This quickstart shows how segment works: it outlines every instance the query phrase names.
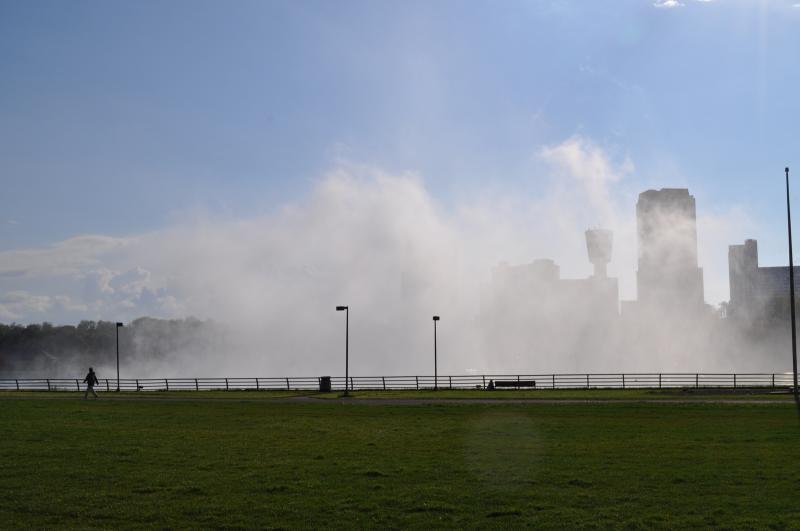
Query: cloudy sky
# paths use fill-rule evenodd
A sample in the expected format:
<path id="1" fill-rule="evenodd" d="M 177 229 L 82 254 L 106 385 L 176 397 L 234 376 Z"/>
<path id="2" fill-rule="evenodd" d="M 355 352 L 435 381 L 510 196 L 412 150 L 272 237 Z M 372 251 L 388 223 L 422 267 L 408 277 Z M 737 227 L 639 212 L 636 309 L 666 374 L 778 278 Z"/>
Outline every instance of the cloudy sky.
<path id="1" fill-rule="evenodd" d="M 800 5 L 791 0 L 622 0 L 612 3 L 560 0 L 513 2 L 398 2 L 14 1 L 0 1 L 0 322 L 17 322 L 131 319 L 138 316 L 221 318 L 264 310 L 287 300 L 342 304 L 345 297 L 384 304 L 396 295 L 383 287 L 381 271 L 398 275 L 404 287 L 439 280 L 452 286 L 435 303 L 468 305 L 451 295 L 488 279 L 493 264 L 554 257 L 565 277 L 589 275 L 581 231 L 592 225 L 615 229 L 615 257 L 609 272 L 619 277 L 622 298 L 635 298 L 635 199 L 647 188 L 688 187 L 697 199 L 701 267 L 705 269 L 707 302 L 727 300 L 727 245 L 757 237 L 763 265 L 786 263 L 782 167 L 800 165 L 796 130 L 800 99 Z"/>

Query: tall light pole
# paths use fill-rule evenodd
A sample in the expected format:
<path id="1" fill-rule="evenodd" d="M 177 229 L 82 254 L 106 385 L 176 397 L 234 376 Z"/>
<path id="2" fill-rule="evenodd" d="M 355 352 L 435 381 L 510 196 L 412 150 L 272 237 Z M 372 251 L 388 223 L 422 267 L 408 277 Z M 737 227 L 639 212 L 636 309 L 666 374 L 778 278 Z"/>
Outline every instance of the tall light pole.
<path id="1" fill-rule="evenodd" d="M 336 306 L 336 311 L 346 311 L 346 360 L 345 383 L 345 391 L 344 396 L 349 396 L 348 390 L 349 388 L 348 382 L 349 382 L 349 306 Z"/>
<path id="2" fill-rule="evenodd" d="M 438 390 L 438 378 L 437 355 L 437 323 L 440 319 L 440 317 L 436 315 L 433 316 L 434 330 L 434 366 L 435 380 L 434 391 Z"/>
<path id="3" fill-rule="evenodd" d="M 791 222 L 790 206 L 789 183 L 789 168 L 785 167 L 786 185 L 788 235 L 789 255 L 790 304 L 791 329 L 793 364 L 794 399 L 799 409 L 800 407 L 800 395 L 798 395 L 798 377 L 797 362 L 796 339 L 795 293 L 794 280 Z"/>
<path id="4" fill-rule="evenodd" d="M 119 392 L 120 390 L 120 382 L 119 359 L 119 330 L 124 324 L 120 322 L 116 322 L 115 331 L 116 329 L 116 355 L 117 377 L 117 386 L 116 391 Z"/>

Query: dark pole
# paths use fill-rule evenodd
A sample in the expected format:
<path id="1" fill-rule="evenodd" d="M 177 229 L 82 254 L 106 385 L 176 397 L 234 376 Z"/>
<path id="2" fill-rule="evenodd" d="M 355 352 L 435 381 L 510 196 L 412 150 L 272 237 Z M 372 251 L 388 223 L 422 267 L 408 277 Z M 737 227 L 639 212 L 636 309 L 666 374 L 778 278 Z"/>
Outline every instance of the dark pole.
<path id="1" fill-rule="evenodd" d="M 336 311 L 346 311 L 346 360 L 345 383 L 345 389 L 344 396 L 349 396 L 348 390 L 349 388 L 349 306 L 336 306 Z"/>
<path id="2" fill-rule="evenodd" d="M 116 333 L 116 355 L 117 377 L 117 384 L 116 391 L 119 392 L 120 390 L 120 382 L 119 359 L 119 328 L 123 326 L 123 323 L 117 322 L 115 327 Z"/>
<path id="3" fill-rule="evenodd" d="M 787 205 L 788 240 L 789 246 L 789 269 L 790 291 L 790 305 L 791 327 L 793 365 L 794 398 L 798 407 L 800 407 L 800 395 L 798 395 L 798 378 L 797 361 L 796 338 L 795 294 L 794 279 L 791 222 L 790 206 L 789 183 L 789 168 L 785 167 L 786 183 Z"/>
<path id="4" fill-rule="evenodd" d="M 434 366 L 435 380 L 434 391 L 438 390 L 438 375 L 437 352 L 437 323 L 440 319 L 439 316 L 433 316 L 434 330 Z"/>

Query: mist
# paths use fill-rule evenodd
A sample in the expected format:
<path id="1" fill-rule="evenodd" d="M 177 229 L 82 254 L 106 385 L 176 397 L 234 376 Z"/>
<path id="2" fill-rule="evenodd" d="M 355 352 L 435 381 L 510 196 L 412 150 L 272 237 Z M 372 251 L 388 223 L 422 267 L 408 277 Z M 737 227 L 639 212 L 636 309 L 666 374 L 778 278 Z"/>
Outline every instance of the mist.
<path id="1" fill-rule="evenodd" d="M 165 229 L 133 237 L 82 236 L 46 249 L 4 252 L 0 278 L 24 287 L 0 302 L 0 317 L 8 321 L 37 314 L 29 306 L 36 302 L 39 313 L 58 312 L 70 318 L 132 319 L 142 315 L 165 318 L 193 317 L 214 322 L 215 339 L 179 338 L 167 356 L 151 359 L 146 329 L 128 330 L 125 374 L 132 376 L 294 376 L 344 373 L 344 314 L 333 311 L 337 304 L 350 306 L 350 374 L 432 374 L 433 314 L 439 315 L 439 374 L 658 371 L 665 372 L 783 370 L 782 336 L 768 346 L 746 342 L 716 314 L 715 305 L 727 299 L 727 246 L 752 233 L 754 225 L 740 207 L 710 213 L 698 200 L 697 236 L 707 305 L 695 315 L 665 311 L 642 312 L 635 324 L 597 317 L 580 292 L 548 298 L 537 292 L 508 294 L 498 303 L 495 272 L 500 264 L 527 264 L 539 259 L 552 259 L 564 279 L 592 276 L 583 231 L 596 226 L 613 231 L 613 251 L 607 275 L 618 279 L 620 300 L 636 300 L 637 238 L 635 199 L 644 188 L 635 181 L 636 165 L 627 157 L 613 157 L 586 137 L 576 136 L 532 152 L 543 174 L 535 176 L 536 193 L 498 190 L 492 183 L 463 193 L 457 202 L 442 204 L 427 190 L 425 177 L 412 172 L 392 173 L 373 166 L 343 161 L 314 181 L 310 194 L 260 217 L 225 219 L 212 215 L 192 215 Z M 50 294 L 33 292 L 36 285 L 50 288 Z"/>

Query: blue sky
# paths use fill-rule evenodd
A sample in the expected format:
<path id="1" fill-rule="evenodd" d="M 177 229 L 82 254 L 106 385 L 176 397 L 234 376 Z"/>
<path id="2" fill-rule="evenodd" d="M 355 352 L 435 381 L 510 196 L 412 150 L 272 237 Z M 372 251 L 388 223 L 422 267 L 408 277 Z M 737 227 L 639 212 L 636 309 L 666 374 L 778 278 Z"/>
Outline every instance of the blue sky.
<path id="1" fill-rule="evenodd" d="M 782 168 L 800 164 L 797 140 L 800 76 L 800 8 L 792 1 L 670 1 L 382 2 L 34 1 L 0 1 L 0 249 L 6 260 L 82 237 L 132 238 L 168 229 L 188 218 L 236 220 L 259 219 L 308 199 L 322 175 L 343 163 L 365 165 L 396 174 L 413 171 L 439 209 L 452 212 L 489 191 L 535 201 L 548 181 L 541 150 L 579 136 L 620 167 L 628 160 L 632 166 L 613 193 L 628 197 L 648 188 L 689 187 L 701 212 L 749 219 L 749 233 L 725 232 L 736 243 L 750 236 L 759 240 L 763 264 L 786 263 Z M 59 282 L 28 277 L 15 268 L 0 284 L 0 293 L 51 298 L 60 295 Z M 35 311 L 8 311 L 2 320 L 75 319 L 96 310 L 65 312 L 46 305 Z M 135 261 L 106 267 L 116 275 L 139 278 Z"/>

